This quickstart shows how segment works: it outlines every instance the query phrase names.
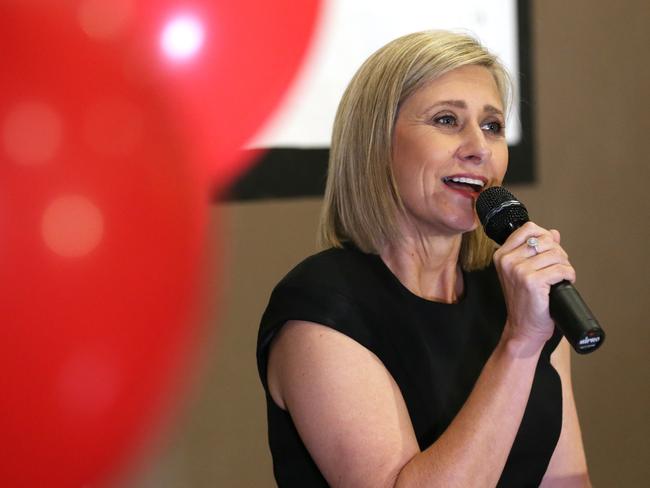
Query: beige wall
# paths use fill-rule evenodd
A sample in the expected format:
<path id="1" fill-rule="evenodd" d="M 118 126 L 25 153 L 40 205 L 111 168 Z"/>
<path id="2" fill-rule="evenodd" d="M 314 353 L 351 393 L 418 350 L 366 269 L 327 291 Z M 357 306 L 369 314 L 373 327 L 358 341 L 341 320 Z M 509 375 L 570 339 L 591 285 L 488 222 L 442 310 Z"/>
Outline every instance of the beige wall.
<path id="1" fill-rule="evenodd" d="M 650 479 L 648 352 L 649 273 L 648 242 L 650 168 L 650 53 L 650 4 L 645 0 L 625 1 L 603 0 L 539 0 L 534 2 L 533 23 L 538 181 L 535 185 L 512 187 L 513 192 L 526 203 L 532 216 L 542 225 L 559 228 L 578 273 L 578 287 L 608 333 L 607 342 L 600 351 L 585 357 L 574 356 L 574 383 L 592 478 L 597 487 L 641 487 Z M 255 369 L 254 349 L 258 322 L 273 284 L 294 264 L 315 249 L 314 236 L 320 201 L 315 199 L 298 200 L 230 204 L 215 208 L 211 229 L 228 247 L 222 276 L 224 287 L 218 333 L 212 342 L 203 380 L 196 389 L 196 396 L 166 441 L 166 446 L 125 485 L 139 488 L 214 487 L 274 487 L 267 448 L 264 400 Z"/>

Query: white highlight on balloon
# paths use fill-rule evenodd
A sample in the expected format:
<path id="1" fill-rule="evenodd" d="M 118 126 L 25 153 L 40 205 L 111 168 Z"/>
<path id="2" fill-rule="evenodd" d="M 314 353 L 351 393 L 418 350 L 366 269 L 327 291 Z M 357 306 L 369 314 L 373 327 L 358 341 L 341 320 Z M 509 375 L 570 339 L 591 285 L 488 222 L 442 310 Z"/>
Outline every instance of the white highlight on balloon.
<path id="1" fill-rule="evenodd" d="M 173 60 L 183 61 L 191 58 L 196 55 L 202 46 L 204 39 L 204 31 L 202 23 L 194 17 L 185 15 L 176 17 L 169 21 L 164 28 L 161 37 L 161 47 L 166 56 Z"/>
<path id="2" fill-rule="evenodd" d="M 3 122 L 2 131 L 2 142 L 6 153 L 13 162 L 28 165 L 45 163 L 51 160 L 55 155 L 60 146 L 62 138 L 62 124 L 61 119 L 55 110 L 51 108 L 48 104 L 36 101 L 19 103 L 8 114 Z"/>
<path id="3" fill-rule="evenodd" d="M 42 217 L 41 228 L 43 238 L 47 246 L 55 253 L 63 257 L 72 258 L 82 257 L 90 253 L 101 241 L 104 229 L 104 221 L 101 211 L 88 199 L 79 195 L 64 195 L 53 200 L 46 209 Z"/>

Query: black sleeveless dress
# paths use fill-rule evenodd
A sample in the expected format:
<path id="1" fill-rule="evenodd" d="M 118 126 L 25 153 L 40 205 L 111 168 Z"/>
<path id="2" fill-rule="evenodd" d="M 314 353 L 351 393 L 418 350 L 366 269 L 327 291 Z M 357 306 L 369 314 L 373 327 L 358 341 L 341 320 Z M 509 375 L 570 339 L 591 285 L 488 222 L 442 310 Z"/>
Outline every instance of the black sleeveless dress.
<path id="1" fill-rule="evenodd" d="M 257 358 L 260 377 L 266 392 L 269 439 L 276 481 L 280 487 L 326 487 L 327 483 L 300 438 L 288 413 L 277 406 L 269 395 L 266 379 L 269 345 L 280 327 L 289 320 L 305 320 L 328 326 L 350 337 L 374 353 L 383 363 L 398 385 L 404 398 L 420 448 L 424 450 L 440 436 L 461 408 L 499 339 L 506 319 L 506 310 L 499 282 L 493 266 L 480 271 L 464 273 L 464 296 L 455 304 L 436 303 L 416 296 L 403 286 L 377 255 L 365 254 L 355 249 L 329 249 L 306 259 L 281 280 L 274 290 L 262 319 L 257 344 Z M 550 363 L 550 355 L 562 338 L 557 331 L 544 348 L 537 366 L 530 396 L 520 427 L 498 485 L 502 487 L 539 487 L 560 434 L 562 414 L 561 384 L 559 376 Z"/>

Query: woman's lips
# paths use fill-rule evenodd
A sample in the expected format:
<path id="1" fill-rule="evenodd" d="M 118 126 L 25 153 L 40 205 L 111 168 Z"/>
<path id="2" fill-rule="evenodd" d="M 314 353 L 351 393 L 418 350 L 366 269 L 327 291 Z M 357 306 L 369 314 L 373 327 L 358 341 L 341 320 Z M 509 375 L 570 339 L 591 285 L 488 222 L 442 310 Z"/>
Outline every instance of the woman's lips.
<path id="1" fill-rule="evenodd" d="M 450 188 L 456 191 L 475 198 L 481 191 L 485 185 L 485 179 L 473 176 L 458 175 L 456 176 L 450 176 L 442 178 L 443 183 Z"/>

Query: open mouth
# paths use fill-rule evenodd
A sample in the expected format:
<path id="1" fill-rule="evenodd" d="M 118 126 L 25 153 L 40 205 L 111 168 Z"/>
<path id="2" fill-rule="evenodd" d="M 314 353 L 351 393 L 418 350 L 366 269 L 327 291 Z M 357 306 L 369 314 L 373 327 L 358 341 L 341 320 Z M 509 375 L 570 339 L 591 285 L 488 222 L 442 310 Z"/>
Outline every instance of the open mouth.
<path id="1" fill-rule="evenodd" d="M 442 182 L 451 187 L 456 189 L 478 193 L 482 190 L 486 183 L 481 180 L 467 177 L 459 177 L 454 176 L 450 177 L 442 177 Z"/>

